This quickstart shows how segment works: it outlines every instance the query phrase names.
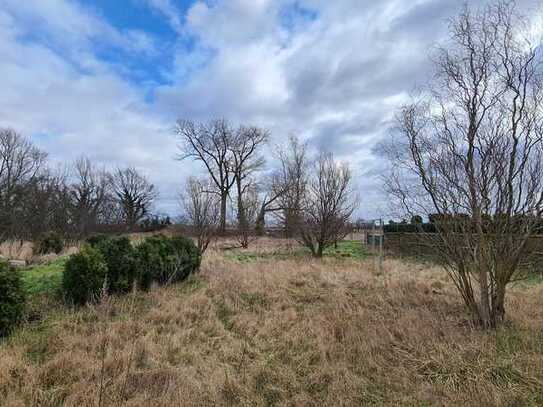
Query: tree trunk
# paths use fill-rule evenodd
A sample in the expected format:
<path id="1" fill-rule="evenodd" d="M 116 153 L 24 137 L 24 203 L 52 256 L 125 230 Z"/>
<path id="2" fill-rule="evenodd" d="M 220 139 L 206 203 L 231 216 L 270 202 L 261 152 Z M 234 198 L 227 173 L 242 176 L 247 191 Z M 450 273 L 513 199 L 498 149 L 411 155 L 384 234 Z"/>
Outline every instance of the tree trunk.
<path id="1" fill-rule="evenodd" d="M 315 257 L 320 258 L 324 257 L 323 256 L 323 249 L 324 249 L 323 245 L 319 244 L 318 245 L 316 252 Z"/>
<path id="2" fill-rule="evenodd" d="M 220 198 L 221 202 L 220 203 L 220 219 L 219 232 L 224 235 L 226 231 L 226 220 L 227 200 L 228 194 L 223 192 L 222 191 Z"/>
<path id="3" fill-rule="evenodd" d="M 260 210 L 256 220 L 255 231 L 258 236 L 262 236 L 264 235 L 265 225 L 265 206 L 263 203 Z"/>
<path id="4" fill-rule="evenodd" d="M 506 287 L 499 282 L 494 294 L 492 308 L 492 315 L 491 315 L 494 326 L 497 326 L 504 321 L 505 317 L 505 308 L 504 304 L 505 300 Z"/>
<path id="5" fill-rule="evenodd" d="M 479 309 L 479 314 L 483 327 L 489 328 L 493 325 L 492 321 L 490 297 L 489 284 L 489 260 L 487 252 L 486 240 L 482 225 L 482 218 L 480 209 L 478 205 L 472 204 L 474 208 L 474 225 L 477 232 L 476 237 L 477 241 L 476 246 L 476 263 L 478 268 L 479 280 L 479 292 L 480 296 Z"/>
<path id="6" fill-rule="evenodd" d="M 489 295 L 488 278 L 488 274 L 486 270 L 486 266 L 480 263 L 479 264 L 479 288 L 480 294 L 479 315 L 482 324 L 485 328 L 489 328 L 492 324 L 491 317 Z"/>
<path id="7" fill-rule="evenodd" d="M 237 195 L 238 193 L 237 202 L 237 212 L 238 228 L 239 240 L 243 248 L 247 248 L 249 244 L 249 229 L 243 198 L 243 190 L 241 182 L 240 177 L 236 177 Z"/>

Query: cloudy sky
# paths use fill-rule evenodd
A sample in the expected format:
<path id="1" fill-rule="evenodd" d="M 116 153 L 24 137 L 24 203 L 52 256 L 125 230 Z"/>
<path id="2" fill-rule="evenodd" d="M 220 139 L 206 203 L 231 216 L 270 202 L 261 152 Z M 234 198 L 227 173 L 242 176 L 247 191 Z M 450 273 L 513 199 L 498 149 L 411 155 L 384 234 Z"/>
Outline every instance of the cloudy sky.
<path id="1" fill-rule="evenodd" d="M 448 19 L 457 13 L 463 2 L 455 0 L 139 0 L 0 0 L 0 127 L 11 127 L 28 136 L 49 153 L 53 162 L 66 163 L 83 154 L 108 166 L 133 165 L 149 176 L 162 193 L 157 209 L 174 214 L 176 210 L 176 196 L 185 177 L 203 170 L 197 163 L 175 161 L 176 140 L 172 130 L 177 118 L 200 120 L 223 116 L 234 123 L 244 123 L 267 127 L 272 133 L 272 144 L 280 144 L 292 133 L 310 141 L 316 149 L 325 149 L 351 164 L 360 196 L 360 215 L 368 218 L 386 216 L 386 203 L 379 191 L 378 176 L 383 162 L 371 152 L 375 144 L 387 136 L 394 111 L 430 74 L 428 56 L 432 46 L 446 36 Z M 541 1 L 523 0 L 520 7 L 531 16 L 542 15 Z"/>

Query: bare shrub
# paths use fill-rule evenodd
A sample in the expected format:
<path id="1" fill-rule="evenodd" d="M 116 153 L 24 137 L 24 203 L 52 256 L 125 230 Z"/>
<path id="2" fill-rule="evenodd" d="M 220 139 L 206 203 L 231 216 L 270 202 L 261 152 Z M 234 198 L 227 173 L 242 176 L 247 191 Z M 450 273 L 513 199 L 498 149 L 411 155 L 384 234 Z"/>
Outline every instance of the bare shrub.
<path id="1" fill-rule="evenodd" d="M 260 201 L 256 187 L 254 184 L 248 184 L 243 190 L 241 197 L 238 197 L 237 220 L 237 237 L 238 241 L 243 248 L 248 248 L 250 243 L 256 239 L 255 228 L 258 213 L 260 205 Z"/>
<path id="2" fill-rule="evenodd" d="M 514 2 L 497 2 L 479 10 L 467 8 L 450 24 L 451 40 L 439 49 L 434 59 L 436 78 L 420 101 L 401 109 L 398 115 L 398 126 L 401 137 L 389 151 L 395 167 L 388 181 L 388 189 L 409 215 L 423 213 L 428 217 L 432 214 L 438 233 L 431 245 L 442 258 L 448 271 L 472 315 L 473 321 L 486 327 L 494 327 L 504 319 L 506 290 L 510 282 L 519 277 L 526 243 L 535 230 L 543 212 L 543 80 L 540 55 L 536 47 L 522 31 L 524 20 L 515 13 Z"/>
<path id="3" fill-rule="evenodd" d="M 346 226 L 356 206 L 351 188 L 351 173 L 347 165 L 336 162 L 331 154 L 321 153 L 314 165 L 313 170 L 302 196 L 301 203 L 300 218 L 298 224 L 299 241 L 310 249 L 312 254 L 317 257 L 322 257 L 325 248 L 344 238 L 347 233 Z"/>
<path id="4" fill-rule="evenodd" d="M 269 134 L 266 130 L 261 129 L 257 127 L 242 127 L 237 130 L 232 147 L 232 168 L 234 175 L 237 195 L 236 202 L 237 213 L 236 213 L 239 242 L 245 248 L 249 246 L 251 232 L 254 228 L 254 223 L 258 206 L 258 197 L 255 184 L 251 178 L 253 174 L 264 166 L 264 158 L 259 153 L 259 148 L 268 140 Z"/>
<path id="5" fill-rule="evenodd" d="M 181 199 L 184 210 L 189 222 L 192 227 L 197 239 L 197 246 L 201 254 L 203 254 L 211 242 L 216 236 L 218 230 L 220 218 L 220 200 L 218 195 L 212 192 L 208 182 L 190 177 L 186 184 L 184 193 L 181 194 Z"/>
<path id="6" fill-rule="evenodd" d="M 307 145 L 294 136 L 290 136 L 286 146 L 278 148 L 276 154 L 278 160 L 280 164 L 279 168 L 273 172 L 269 186 L 261 202 L 261 206 L 257 219 L 257 228 L 264 229 L 265 217 L 267 213 L 271 213 L 276 220 L 283 225 L 287 237 L 291 237 L 297 232 L 302 200 L 303 195 L 306 189 L 308 177 L 308 168 Z"/>

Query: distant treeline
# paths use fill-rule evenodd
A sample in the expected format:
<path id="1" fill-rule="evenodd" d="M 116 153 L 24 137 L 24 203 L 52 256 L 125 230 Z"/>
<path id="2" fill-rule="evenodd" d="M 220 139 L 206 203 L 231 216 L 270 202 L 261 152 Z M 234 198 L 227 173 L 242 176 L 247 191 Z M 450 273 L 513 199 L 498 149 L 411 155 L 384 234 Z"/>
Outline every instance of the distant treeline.
<path id="1" fill-rule="evenodd" d="M 0 129 L 0 242 L 7 240 L 39 240 L 48 233 L 54 233 L 65 239 L 81 239 L 93 234 L 100 233 L 152 230 L 166 226 L 171 223 L 169 218 L 152 213 L 153 204 L 157 194 L 155 188 L 145 176 L 132 167 L 117 168 L 109 171 L 85 157 L 81 157 L 63 167 L 52 166 L 48 159 L 47 154 L 36 146 L 27 138 L 10 129 Z"/>

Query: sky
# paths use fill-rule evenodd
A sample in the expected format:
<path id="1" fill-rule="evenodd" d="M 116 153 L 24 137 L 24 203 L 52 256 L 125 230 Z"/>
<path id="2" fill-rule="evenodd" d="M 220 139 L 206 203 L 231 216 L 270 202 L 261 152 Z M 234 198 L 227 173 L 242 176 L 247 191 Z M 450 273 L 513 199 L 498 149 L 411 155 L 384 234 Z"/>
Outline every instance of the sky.
<path id="1" fill-rule="evenodd" d="M 0 0 L 0 127 L 12 127 L 49 153 L 51 162 L 65 165 L 83 154 L 109 168 L 132 165 L 149 177 L 161 194 L 155 210 L 173 215 L 180 211 L 177 197 L 187 176 L 205 173 L 201 164 L 176 160 L 178 141 L 173 130 L 177 119 L 205 120 L 224 117 L 234 124 L 250 124 L 270 129 L 271 141 L 266 153 L 269 167 L 275 165 L 270 151 L 294 134 L 307 141 L 316 150 L 332 151 L 337 159 L 350 163 L 360 203 L 358 215 L 368 219 L 389 216 L 379 177 L 384 165 L 374 146 L 389 137 L 394 113 L 431 74 L 430 50 L 447 36 L 447 21 L 457 14 L 463 2 L 456 0 L 169 0 Z M 535 18 L 543 16 L 541 1 L 522 0 L 519 5 L 521 11 Z M 484 1 L 474 0 L 467 3 L 478 5 Z"/>

